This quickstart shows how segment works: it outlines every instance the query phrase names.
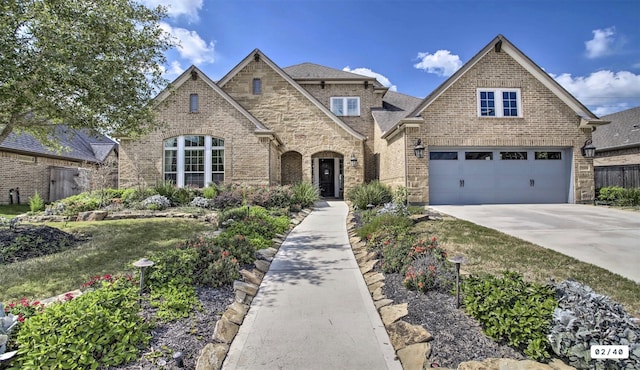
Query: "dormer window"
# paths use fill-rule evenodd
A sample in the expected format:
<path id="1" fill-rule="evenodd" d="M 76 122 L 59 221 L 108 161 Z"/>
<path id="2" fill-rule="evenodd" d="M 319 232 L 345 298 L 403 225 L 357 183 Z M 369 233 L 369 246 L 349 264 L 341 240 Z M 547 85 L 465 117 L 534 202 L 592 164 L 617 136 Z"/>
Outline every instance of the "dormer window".
<path id="1" fill-rule="evenodd" d="M 330 103 L 331 107 L 331 111 L 337 116 L 360 116 L 360 97 L 331 97 Z"/>
<path id="2" fill-rule="evenodd" d="M 260 95 L 261 93 L 261 79 L 257 78 L 254 78 L 253 81 L 252 90 L 254 95 Z"/>
<path id="3" fill-rule="evenodd" d="M 189 112 L 192 113 L 197 113 L 199 110 L 199 99 L 198 94 L 191 94 L 190 97 L 190 105 Z"/>

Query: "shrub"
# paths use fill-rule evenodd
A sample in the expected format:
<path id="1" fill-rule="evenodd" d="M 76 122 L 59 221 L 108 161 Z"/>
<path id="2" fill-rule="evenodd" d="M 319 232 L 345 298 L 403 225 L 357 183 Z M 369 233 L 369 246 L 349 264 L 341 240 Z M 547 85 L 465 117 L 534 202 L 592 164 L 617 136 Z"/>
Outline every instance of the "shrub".
<path id="1" fill-rule="evenodd" d="M 100 366 L 114 366 L 137 359 L 140 346 L 148 344 L 150 339 L 149 326 L 139 314 L 140 308 L 138 301 L 137 291 L 133 285 L 121 283 L 111 287 L 92 291 L 66 302 L 54 304 L 45 308 L 43 312 L 25 321 L 17 336 L 18 354 L 15 365 L 19 368 L 96 368 Z"/>
<path id="2" fill-rule="evenodd" d="M 244 198 L 242 190 L 238 188 L 228 188 L 220 191 L 214 200 L 214 206 L 218 209 L 224 210 L 230 208 L 237 207 L 243 204 Z"/>
<path id="3" fill-rule="evenodd" d="M 274 187 L 269 187 L 247 188 L 247 200 L 248 204 L 269 208 L 285 208 L 290 205 L 293 197 L 293 193 L 289 186 L 276 186 Z"/>
<path id="4" fill-rule="evenodd" d="M 156 194 L 153 189 L 149 189 L 142 191 L 138 189 L 134 188 L 130 188 L 125 190 L 124 190 L 121 197 L 124 204 L 128 206 L 132 206 L 137 202 L 141 201 L 148 197 Z"/>
<path id="5" fill-rule="evenodd" d="M 218 214 L 218 220 L 219 224 L 224 225 L 229 224 L 229 221 L 238 221 L 246 219 L 249 215 L 250 207 L 244 206 L 229 208 L 223 211 Z"/>
<path id="6" fill-rule="evenodd" d="M 598 200 L 610 204 L 620 206 L 640 206 L 640 188 L 633 188 L 627 189 L 617 186 L 611 187 L 604 187 L 599 190 L 598 195 Z"/>
<path id="7" fill-rule="evenodd" d="M 241 243 L 244 237 L 236 238 L 230 238 L 228 244 L 221 234 L 216 238 L 198 238 L 189 240 L 179 245 L 180 249 L 193 252 L 195 256 L 193 270 L 194 282 L 199 285 L 216 287 L 230 283 L 234 280 L 239 277 L 238 272 L 239 265 L 237 255 L 241 256 L 244 263 L 254 262 L 255 256 L 255 249 L 251 248 L 247 242 Z"/>
<path id="8" fill-rule="evenodd" d="M 498 341 L 505 342 L 522 351 L 529 357 L 538 361 L 550 358 L 550 345 L 547 335 L 551 325 L 552 315 L 557 303 L 554 292 L 551 286 L 525 282 L 518 273 L 506 271 L 500 278 L 488 275 L 483 277 L 468 277 L 462 282 L 463 302 L 466 312 L 480 321 L 486 334 Z"/>
<path id="9" fill-rule="evenodd" d="M 416 290 L 425 293 L 431 290 L 435 290 L 443 292 L 448 292 L 453 289 L 455 280 L 455 270 L 450 262 L 448 262 L 445 258 L 439 257 L 437 253 L 424 253 L 411 261 L 405 272 L 405 278 L 403 282 L 404 286 L 411 290 Z"/>
<path id="10" fill-rule="evenodd" d="M 189 206 L 196 207 L 208 209 L 213 207 L 213 201 L 210 199 L 203 197 L 196 197 L 190 202 Z"/>
<path id="11" fill-rule="evenodd" d="M 164 181 L 164 182 L 157 184 L 153 187 L 153 191 L 157 194 L 162 196 L 170 200 L 174 198 L 174 194 L 178 189 L 176 185 L 171 181 Z"/>
<path id="12" fill-rule="evenodd" d="M 216 184 L 209 184 L 208 186 L 203 189 L 203 197 L 211 200 L 215 198 L 217 195 L 218 191 L 215 185 Z"/>
<path id="13" fill-rule="evenodd" d="M 44 202 L 43 200 L 37 191 L 36 191 L 33 197 L 29 198 L 30 211 L 35 213 L 36 212 L 43 211 L 45 208 Z"/>
<path id="14" fill-rule="evenodd" d="M 347 198 L 359 209 L 367 209 L 367 205 L 379 206 L 392 201 L 393 195 L 390 187 L 378 181 L 373 181 L 367 184 L 355 186 L 347 192 Z"/>
<path id="15" fill-rule="evenodd" d="M 38 301 L 31 302 L 25 298 L 23 298 L 18 302 L 13 302 L 8 304 L 3 310 L 6 314 L 10 313 L 18 317 L 18 321 L 22 322 L 39 313 L 44 310 L 44 304 Z"/>
<path id="16" fill-rule="evenodd" d="M 197 255 L 197 251 L 192 248 L 180 248 L 182 247 L 154 253 L 150 258 L 155 264 L 150 268 L 145 280 L 147 284 L 151 289 L 160 288 L 169 284 L 169 283 L 189 285 L 193 283 L 192 277 L 195 269 Z"/>
<path id="17" fill-rule="evenodd" d="M 293 196 L 292 203 L 300 205 L 300 207 L 305 208 L 309 208 L 313 206 L 315 202 L 319 200 L 319 191 L 317 187 L 312 184 L 308 182 L 303 182 L 295 184 L 292 188 Z"/>
<path id="18" fill-rule="evenodd" d="M 556 293 L 560 306 L 553 312 L 553 325 L 550 332 L 549 339 L 554 353 L 566 360 L 568 364 L 579 369 L 587 369 L 591 368 L 602 369 L 614 368 L 619 369 L 636 369 L 640 361 L 640 329 L 631 316 L 625 311 L 621 305 L 602 295 L 596 293 L 589 287 L 574 281 L 569 280 L 555 285 Z M 607 360 L 603 359 L 593 360 L 590 356 L 590 349 L 591 345 L 629 345 L 629 359 Z"/>
<path id="19" fill-rule="evenodd" d="M 198 189 L 190 187 L 183 187 L 181 188 L 177 188 L 173 194 L 173 198 L 169 198 L 172 203 L 176 205 L 188 205 L 194 198 L 198 197 L 202 193 Z"/>
<path id="20" fill-rule="evenodd" d="M 83 192 L 83 193 L 65 198 L 54 203 L 54 204 L 51 208 L 52 211 L 58 214 L 62 214 L 68 216 L 74 216 L 81 212 L 92 211 L 100 208 L 100 198 L 88 192 Z"/>
<path id="21" fill-rule="evenodd" d="M 192 285 L 188 286 L 184 285 L 169 283 L 171 284 L 154 289 L 151 294 L 151 305 L 157 308 L 156 317 L 162 321 L 167 322 L 173 321 L 182 318 L 188 317 L 195 307 L 201 307 L 196 294 L 195 289 Z"/>
<path id="22" fill-rule="evenodd" d="M 163 210 L 169 208 L 171 204 L 169 200 L 165 196 L 159 195 L 153 195 L 143 200 L 140 205 L 143 209 L 156 210 Z"/>
<path id="23" fill-rule="evenodd" d="M 404 234 L 412 227 L 413 223 L 409 218 L 399 215 L 389 213 L 387 214 L 382 214 L 377 216 L 373 216 L 369 221 L 357 229 L 356 232 L 359 237 L 364 238 L 371 234 L 376 232 L 381 233 L 386 233 L 395 236 L 402 234 Z"/>

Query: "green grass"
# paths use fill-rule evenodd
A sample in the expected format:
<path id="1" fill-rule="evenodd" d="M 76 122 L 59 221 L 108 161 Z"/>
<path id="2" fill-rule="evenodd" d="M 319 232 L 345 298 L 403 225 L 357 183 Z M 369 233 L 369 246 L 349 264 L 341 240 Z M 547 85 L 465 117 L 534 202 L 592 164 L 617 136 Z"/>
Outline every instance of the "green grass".
<path id="1" fill-rule="evenodd" d="M 462 266 L 463 271 L 470 274 L 488 273 L 496 275 L 507 269 L 519 272 L 528 280 L 543 283 L 552 279 L 560 281 L 570 278 L 592 287 L 598 293 L 607 295 L 623 305 L 628 312 L 635 316 L 640 316 L 640 284 L 591 264 L 585 263 L 559 253 L 485 227 L 457 219 L 446 218 L 440 221 L 429 221 L 416 224 L 411 232 L 425 235 L 423 237 L 437 236 L 442 247 L 452 256 L 460 254 L 467 258 L 468 263 Z"/>
<path id="2" fill-rule="evenodd" d="M 70 233 L 80 233 L 91 237 L 90 240 L 73 249 L 56 254 L 0 266 L 0 301 L 7 302 L 25 297 L 29 299 L 41 299 L 77 289 L 92 276 L 107 274 L 113 275 L 133 272 L 132 262 L 147 256 L 152 252 L 172 248 L 179 242 L 191 238 L 204 231 L 211 230 L 210 224 L 192 220 L 156 218 L 152 219 L 105 221 L 98 222 L 50 223 L 48 225 Z"/>
<path id="3" fill-rule="evenodd" d="M 18 205 L 14 204 L 12 205 L 0 205 L 0 217 L 4 217 L 10 219 L 22 214 L 29 212 L 30 208 L 28 204 L 22 204 Z"/>

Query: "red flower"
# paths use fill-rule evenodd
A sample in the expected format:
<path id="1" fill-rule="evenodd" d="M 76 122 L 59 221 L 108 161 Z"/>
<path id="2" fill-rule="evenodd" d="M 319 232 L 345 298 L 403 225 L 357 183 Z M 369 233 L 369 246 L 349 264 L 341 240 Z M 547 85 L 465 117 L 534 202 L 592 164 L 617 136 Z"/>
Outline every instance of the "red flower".
<path id="1" fill-rule="evenodd" d="M 17 320 L 22 323 L 23 321 L 24 323 L 25 319 L 21 314 L 19 315 L 18 316 Z"/>
<path id="2" fill-rule="evenodd" d="M 67 301 L 69 301 L 73 299 L 74 297 L 72 293 L 66 293 L 64 296 L 64 300 Z"/>

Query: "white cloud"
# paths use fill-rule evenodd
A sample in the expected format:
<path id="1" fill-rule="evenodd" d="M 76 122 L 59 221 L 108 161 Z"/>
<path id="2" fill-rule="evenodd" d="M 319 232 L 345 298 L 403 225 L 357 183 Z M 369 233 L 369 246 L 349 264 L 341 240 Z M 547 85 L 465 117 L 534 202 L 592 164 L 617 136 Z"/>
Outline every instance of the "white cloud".
<path id="1" fill-rule="evenodd" d="M 627 71 L 614 72 L 607 70 L 603 70 L 592 73 L 587 76 L 578 76 L 574 77 L 568 73 L 564 73 L 557 76 L 550 74 L 553 78 L 585 105 L 586 105 L 597 115 L 602 115 L 630 108 L 637 105 L 640 95 L 640 75 Z"/>
<path id="2" fill-rule="evenodd" d="M 164 77 L 170 80 L 174 79 L 176 77 L 184 72 L 184 69 L 178 61 L 173 61 L 169 64 L 168 68 L 164 66 L 161 67 Z"/>
<path id="3" fill-rule="evenodd" d="M 397 91 L 397 86 L 392 84 L 389 79 L 385 76 L 376 72 L 372 71 L 371 69 L 365 68 L 356 68 L 351 70 L 349 66 L 343 67 L 343 71 L 349 72 L 366 76 L 376 78 L 378 82 L 380 82 L 383 86 L 387 87 L 392 91 Z"/>
<path id="4" fill-rule="evenodd" d="M 416 68 L 424 70 L 424 71 L 446 77 L 450 76 L 458 70 L 463 65 L 458 55 L 453 55 L 449 50 L 439 50 L 432 54 L 425 52 L 419 52 L 417 58 L 421 61 L 413 66 Z"/>
<path id="5" fill-rule="evenodd" d="M 167 14 L 174 19 L 182 16 L 186 17 L 190 21 L 198 21 L 199 18 L 198 13 L 203 5 L 203 0 L 178 0 L 180 1 L 172 0 L 142 0 L 142 3 L 149 8 L 154 8 L 160 5 L 167 9 Z"/>
<path id="6" fill-rule="evenodd" d="M 593 39 L 585 42 L 585 45 L 587 53 L 587 57 L 592 59 L 608 55 L 612 53 L 612 47 L 614 46 L 614 42 L 615 28 L 613 27 L 603 29 L 597 29 L 592 31 L 593 35 Z"/>
<path id="7" fill-rule="evenodd" d="M 168 33 L 179 42 L 177 49 L 181 57 L 188 60 L 193 64 L 213 63 L 215 60 L 214 50 L 215 51 L 214 42 L 207 42 L 201 38 L 197 32 L 177 27 L 173 27 L 166 23 L 161 23 L 160 25 L 164 31 Z"/>

